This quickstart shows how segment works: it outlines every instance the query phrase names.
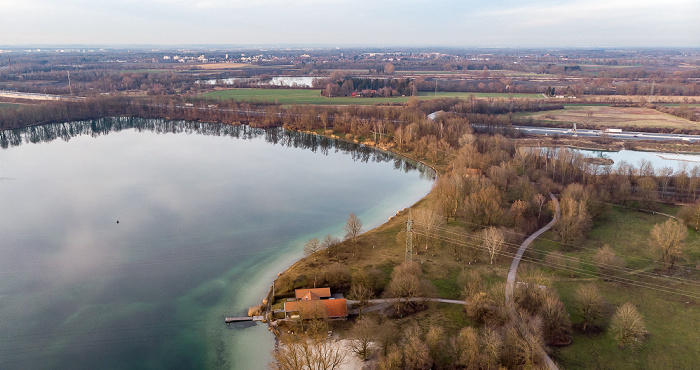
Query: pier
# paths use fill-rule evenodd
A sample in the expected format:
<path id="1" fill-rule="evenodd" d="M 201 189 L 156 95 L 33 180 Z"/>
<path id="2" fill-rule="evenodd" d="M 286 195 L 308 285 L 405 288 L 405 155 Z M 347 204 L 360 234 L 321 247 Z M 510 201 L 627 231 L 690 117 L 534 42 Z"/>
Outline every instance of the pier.
<path id="1" fill-rule="evenodd" d="M 246 317 L 226 317 L 225 319 L 225 323 L 242 322 L 247 321 L 262 322 L 264 317 L 262 316 L 248 316 Z"/>

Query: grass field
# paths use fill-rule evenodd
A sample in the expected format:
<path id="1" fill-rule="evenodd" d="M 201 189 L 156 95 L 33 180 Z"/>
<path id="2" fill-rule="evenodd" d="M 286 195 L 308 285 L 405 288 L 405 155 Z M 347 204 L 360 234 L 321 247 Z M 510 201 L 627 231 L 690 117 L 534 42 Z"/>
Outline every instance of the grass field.
<path id="1" fill-rule="evenodd" d="M 136 74 L 141 73 L 158 74 L 168 72 L 177 72 L 177 71 L 165 69 L 135 69 L 133 70 L 124 70 L 119 72 L 121 73 Z"/>
<path id="2" fill-rule="evenodd" d="M 15 109 L 19 107 L 21 105 L 19 104 L 0 102 L 0 109 Z"/>
<path id="3" fill-rule="evenodd" d="M 554 284 L 568 310 L 574 326 L 573 342 L 570 346 L 559 348 L 554 351 L 553 357 L 564 369 L 598 368 L 631 369 L 640 368 L 651 369 L 692 368 L 700 362 L 700 302 L 690 298 L 630 284 L 616 283 L 581 273 L 574 277 L 551 271 L 555 277 Z M 617 254 L 624 257 L 627 267 L 635 270 L 650 271 L 655 268 L 654 257 L 647 244 L 648 233 L 654 224 L 664 222 L 667 218 L 659 214 L 654 215 L 615 207 L 608 212 L 605 220 L 598 223 L 589 234 L 587 240 L 580 244 L 580 248 L 564 247 L 547 239 L 554 239 L 550 233 L 545 234 L 530 247 L 534 249 L 528 255 L 539 259 L 543 256 L 534 250 L 549 251 L 557 249 L 563 250 L 565 255 L 579 258 L 581 262 L 589 261 L 595 250 L 604 244 L 609 244 Z M 643 317 L 650 334 L 639 348 L 620 349 L 606 330 L 608 321 L 618 306 L 629 301 L 636 305 Z M 584 332 L 580 330 L 580 316 L 573 308 L 576 288 L 583 283 L 594 283 L 608 302 L 607 317 L 601 329 Z M 689 230 L 687 258 L 683 263 L 689 272 L 681 277 L 691 282 L 683 284 L 666 279 L 645 279 L 664 288 L 674 288 L 700 295 L 698 270 L 694 268 L 700 256 L 700 236 L 696 232 Z M 582 263 L 579 267 L 592 273 L 596 270 Z M 678 208 L 665 208 L 666 212 L 674 213 Z"/>
<path id="4" fill-rule="evenodd" d="M 685 103 L 696 104 L 700 103 L 700 97 L 694 96 L 687 97 L 685 96 L 663 96 L 655 95 L 651 97 L 647 95 L 585 95 L 579 97 L 591 102 L 598 102 L 610 104 L 610 101 L 627 102 L 639 103 L 640 102 L 647 103 L 645 102 L 661 103 L 659 104 L 672 103 L 678 104 Z"/>
<path id="5" fill-rule="evenodd" d="M 353 97 L 338 97 L 330 98 L 320 96 L 321 90 L 279 89 L 264 89 L 254 88 L 252 89 L 233 89 L 217 91 L 203 94 L 202 96 L 206 97 L 226 99 L 234 99 L 240 101 L 258 101 L 277 102 L 283 105 L 298 104 L 321 105 L 367 105 L 391 103 L 406 103 L 411 97 L 379 97 L 375 98 Z M 438 92 L 437 94 L 433 93 L 419 93 L 418 98 L 422 100 L 427 100 L 437 98 L 450 97 L 467 98 L 471 96 L 479 98 L 497 97 L 508 98 L 532 98 L 536 99 L 543 98 L 541 94 L 507 94 L 485 93 L 462 93 Z"/>
<path id="6" fill-rule="evenodd" d="M 537 120 L 560 123 L 570 125 L 573 123 L 593 125 L 599 127 L 622 127 L 655 128 L 700 129 L 700 124 L 688 120 L 663 113 L 647 108 L 628 107 L 592 106 L 569 106 L 562 110 L 557 110 L 527 114 L 522 115 Z"/>
<path id="7" fill-rule="evenodd" d="M 249 66 L 249 64 L 243 63 L 210 63 L 206 64 L 202 64 L 196 65 L 197 68 L 207 70 L 214 70 L 235 69 L 239 69 L 244 67 Z"/>

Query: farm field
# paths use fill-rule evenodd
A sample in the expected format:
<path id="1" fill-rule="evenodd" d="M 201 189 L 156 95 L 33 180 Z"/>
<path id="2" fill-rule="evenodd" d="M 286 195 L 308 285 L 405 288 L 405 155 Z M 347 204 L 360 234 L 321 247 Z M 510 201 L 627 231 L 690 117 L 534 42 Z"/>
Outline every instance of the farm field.
<path id="1" fill-rule="evenodd" d="M 483 72 L 480 70 L 472 70 L 450 71 L 402 71 L 404 70 L 395 72 L 399 75 L 439 75 L 462 76 L 480 76 Z M 513 77 L 531 77 L 535 78 L 539 76 L 531 72 L 516 71 L 510 70 L 489 70 L 489 73 L 496 75 L 501 75 Z"/>
<path id="2" fill-rule="evenodd" d="M 556 110 L 544 112 L 530 113 L 523 114 L 524 117 L 530 117 L 536 120 L 558 123 L 569 125 L 575 123 L 600 127 L 659 128 L 690 129 L 698 129 L 700 125 L 694 122 L 668 114 L 662 113 L 649 108 L 633 107 L 615 107 L 599 105 L 600 106 L 569 106 L 562 110 Z"/>
<path id="3" fill-rule="evenodd" d="M 692 96 L 671 96 L 655 95 L 651 97 L 646 95 L 584 95 L 579 97 L 588 100 L 586 101 L 595 102 L 606 102 L 609 104 L 610 101 L 638 103 L 641 102 L 652 102 L 658 104 L 665 104 L 669 103 L 674 104 L 700 104 L 700 97 Z"/>
<path id="4" fill-rule="evenodd" d="M 411 97 L 379 97 L 375 98 L 353 97 L 335 97 L 331 98 L 320 96 L 321 90 L 316 89 L 312 90 L 292 89 L 254 89 L 231 89 L 218 91 L 202 94 L 203 97 L 226 99 L 235 99 L 241 101 L 258 101 L 277 102 L 283 105 L 296 104 L 323 105 L 367 105 L 393 103 L 406 103 Z M 499 97 L 506 98 L 534 98 L 532 99 L 544 98 L 539 94 L 508 94 L 486 93 L 457 93 L 447 92 L 429 93 L 419 93 L 418 98 L 424 100 L 449 97 L 466 98 L 473 96 L 479 98 Z"/>
<path id="5" fill-rule="evenodd" d="M 667 218 L 659 214 L 655 215 L 614 207 L 607 212 L 605 221 L 597 224 L 589 234 L 587 239 L 577 247 L 564 246 L 552 241 L 554 237 L 550 232 L 543 234 L 541 238 L 535 241 L 526 255 L 536 260 L 542 260 L 548 251 L 560 250 L 567 258 L 578 258 L 580 273 L 572 276 L 562 270 L 545 269 L 546 273 L 552 276 L 553 284 L 567 308 L 573 325 L 572 345 L 555 349 L 552 358 L 565 369 L 600 368 L 630 369 L 637 368 L 661 369 L 680 368 L 693 368 L 700 360 L 700 343 L 696 334 L 700 331 L 700 322 L 696 319 L 700 313 L 697 299 L 666 292 L 672 288 L 698 297 L 700 293 L 696 264 L 700 253 L 700 238 L 697 232 L 690 229 L 684 261 L 673 278 L 649 278 L 634 274 L 619 274 L 635 281 L 643 281 L 660 287 L 656 289 L 644 288 L 637 284 L 627 284 L 605 280 L 595 276 L 597 270 L 592 266 L 591 258 L 595 250 L 605 244 L 609 245 L 617 255 L 625 259 L 626 267 L 636 272 L 651 273 L 657 266 L 647 243 L 647 238 L 653 224 L 664 222 Z M 619 348 L 607 329 L 610 319 L 616 308 L 626 302 L 631 302 L 638 308 L 650 333 L 639 347 Z M 574 309 L 576 290 L 582 284 L 594 284 L 607 301 L 606 313 L 600 325 L 584 332 L 581 328 L 581 315 Z M 662 210 L 672 214 L 679 209 L 670 207 Z"/>
<path id="6" fill-rule="evenodd" d="M 14 109 L 19 107 L 20 105 L 21 104 L 10 103 L 0 102 L 0 110 L 5 109 Z"/>
<path id="7" fill-rule="evenodd" d="M 127 74 L 137 74 L 141 73 L 158 74 L 168 72 L 177 72 L 176 70 L 162 69 L 135 69 L 131 70 L 124 70 L 120 71 L 120 73 Z"/>
<path id="8" fill-rule="evenodd" d="M 196 65 L 197 68 L 207 70 L 216 70 L 233 69 L 237 69 L 249 66 L 249 64 L 243 63 L 208 63 L 206 64 L 202 64 Z"/>

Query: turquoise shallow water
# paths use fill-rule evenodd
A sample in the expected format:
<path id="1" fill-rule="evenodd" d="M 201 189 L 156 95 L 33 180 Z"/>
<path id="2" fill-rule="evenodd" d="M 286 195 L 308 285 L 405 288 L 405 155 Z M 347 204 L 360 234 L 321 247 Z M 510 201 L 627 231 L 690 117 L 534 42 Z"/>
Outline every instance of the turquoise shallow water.
<path id="1" fill-rule="evenodd" d="M 265 325 L 223 325 L 225 315 L 240 315 L 263 297 L 275 275 L 301 256 L 303 243 L 311 237 L 329 233 L 340 236 L 349 211 L 358 214 L 368 229 L 379 225 L 396 212 L 422 198 L 432 187 L 432 173 L 386 154 L 309 135 L 274 130 L 170 121 L 115 118 L 87 122 L 45 126 L 19 132 L 0 133 L 0 292 L 0 368 L 265 368 L 273 340 Z"/>

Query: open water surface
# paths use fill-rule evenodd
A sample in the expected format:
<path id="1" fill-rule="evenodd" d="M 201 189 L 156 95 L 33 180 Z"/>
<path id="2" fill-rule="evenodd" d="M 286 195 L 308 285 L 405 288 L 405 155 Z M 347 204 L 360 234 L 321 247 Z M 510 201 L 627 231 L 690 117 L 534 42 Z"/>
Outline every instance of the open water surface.
<path id="1" fill-rule="evenodd" d="M 359 146 L 279 129 L 263 130 L 240 126 L 123 118 L 111 118 L 92 121 L 51 125 L 0 133 L 0 362 L 0 368 L 89 368 L 112 369 L 211 368 L 265 369 L 273 340 L 265 325 L 224 325 L 224 316 L 244 316 L 247 308 L 262 299 L 275 275 L 301 256 L 303 245 L 310 237 L 321 237 L 328 233 L 340 236 L 349 211 L 358 214 L 367 229 L 381 224 L 399 209 L 409 206 L 429 192 L 433 181 L 433 171 L 390 155 Z"/>

